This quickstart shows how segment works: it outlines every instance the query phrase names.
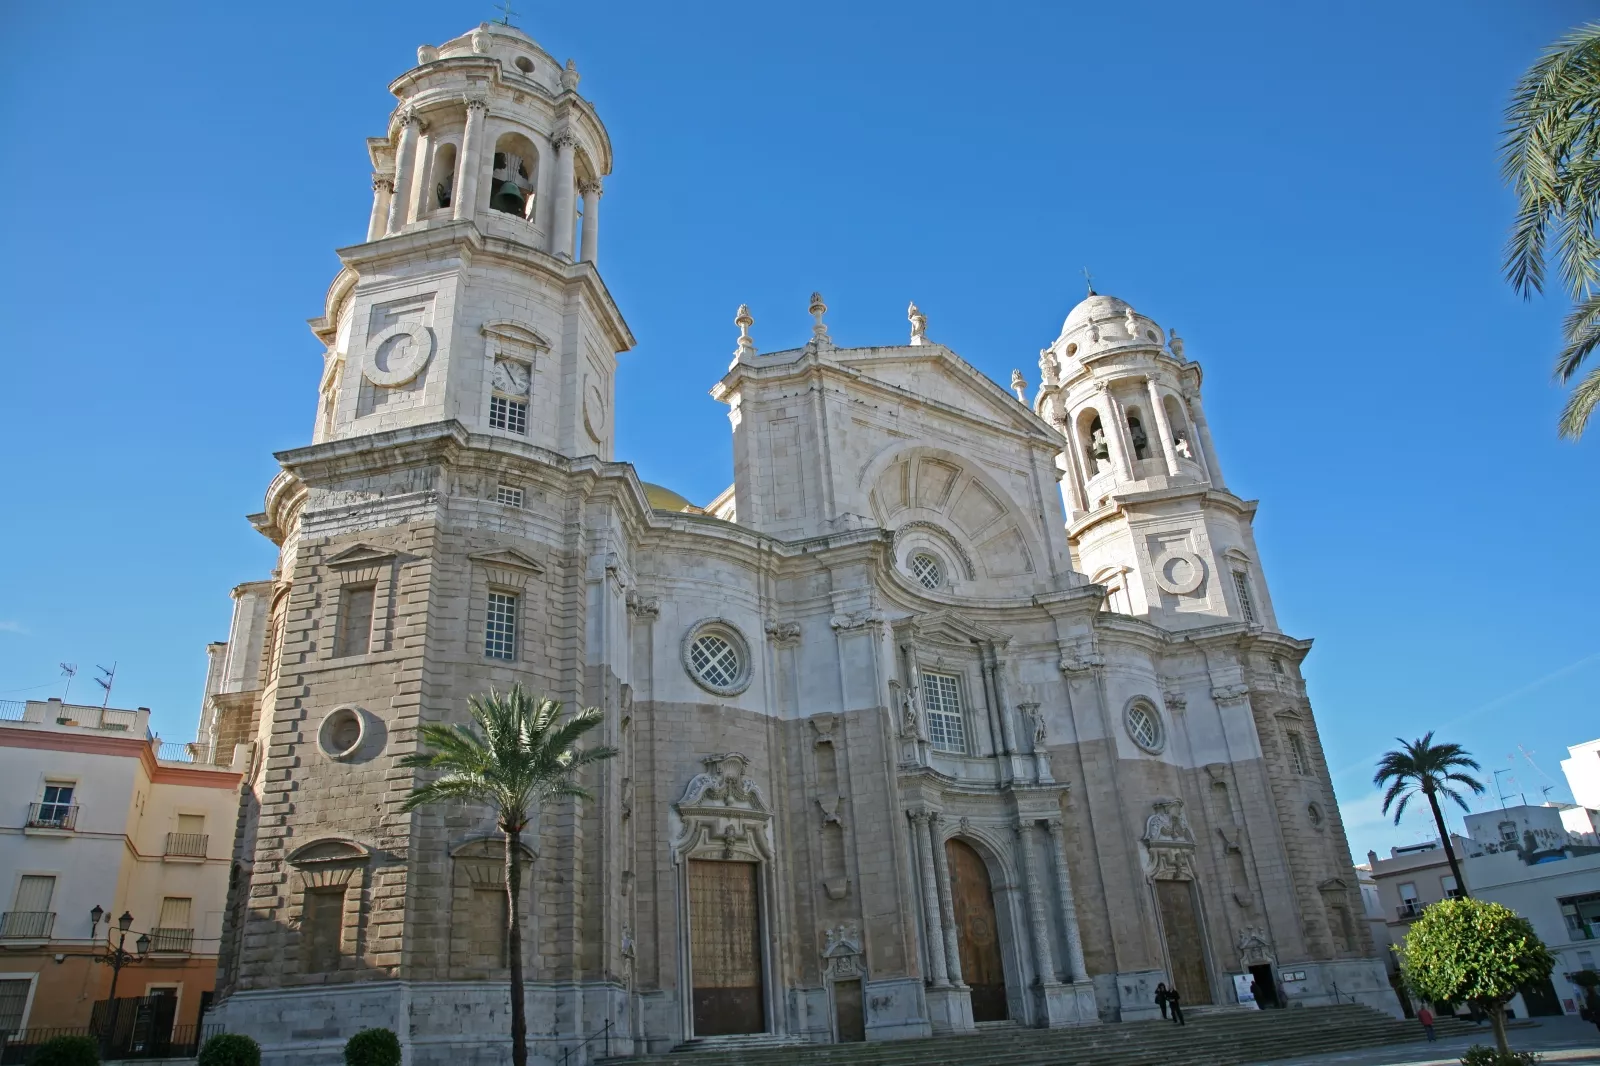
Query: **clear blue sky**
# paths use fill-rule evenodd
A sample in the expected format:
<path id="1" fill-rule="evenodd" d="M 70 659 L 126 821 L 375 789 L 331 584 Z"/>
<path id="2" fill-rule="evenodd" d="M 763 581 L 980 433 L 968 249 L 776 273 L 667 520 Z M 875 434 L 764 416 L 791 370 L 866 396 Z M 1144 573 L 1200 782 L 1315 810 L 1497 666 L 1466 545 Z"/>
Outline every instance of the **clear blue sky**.
<path id="1" fill-rule="evenodd" d="M 1256 530 L 1282 625 L 1318 642 L 1305 668 L 1357 855 L 1432 832 L 1421 818 L 1384 829 L 1366 783 L 1375 752 L 1430 728 L 1461 741 L 1535 800 L 1548 782 L 1514 754 L 1521 743 L 1557 782 L 1564 746 L 1600 735 L 1593 551 L 1600 428 L 1581 446 L 1557 441 L 1552 427 L 1562 396 L 1548 380 L 1563 304 L 1515 299 L 1497 271 L 1510 202 L 1496 175 L 1498 117 L 1511 83 L 1544 46 L 1589 13 L 1583 3 L 1121 4 L 544 4 L 521 0 L 519 23 L 557 57 L 574 56 L 617 149 L 603 209 L 602 272 L 640 341 L 618 374 L 619 458 L 702 503 L 732 481 L 728 420 L 707 392 L 729 361 L 736 305 L 748 301 L 767 351 L 804 341 L 808 293 L 821 290 L 838 344 L 897 342 L 912 298 L 929 314 L 929 332 L 1003 383 L 1017 366 L 1030 378 L 1092 267 L 1098 286 L 1182 333 L 1205 368 L 1207 410 L 1231 486 L 1262 501 Z M 57 661 L 80 663 L 79 696 L 96 664 L 119 663 L 114 704 L 152 706 L 161 733 L 186 740 L 196 727 L 206 642 L 226 637 L 231 585 L 268 574 L 274 552 L 246 523 L 276 467 L 270 453 L 309 441 L 320 359 L 304 320 L 320 312 L 339 246 L 363 239 L 371 195 L 363 138 L 384 132 L 390 80 L 413 64 L 418 43 L 438 43 L 493 15 L 486 3 L 124 4 L 4 4 L 0 35 L 12 42 L 0 78 L 9 189 L 0 279 L 9 331 L 0 406 L 9 446 L 0 525 L 0 700 L 60 694 Z"/>

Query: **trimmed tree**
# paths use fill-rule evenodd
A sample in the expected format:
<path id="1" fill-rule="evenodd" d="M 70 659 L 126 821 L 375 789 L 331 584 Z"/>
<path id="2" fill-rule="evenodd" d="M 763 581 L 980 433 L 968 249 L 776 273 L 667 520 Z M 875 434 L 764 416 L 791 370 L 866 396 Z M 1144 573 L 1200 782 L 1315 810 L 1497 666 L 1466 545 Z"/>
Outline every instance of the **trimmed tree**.
<path id="1" fill-rule="evenodd" d="M 589 793 L 575 782 L 578 773 L 586 766 L 614 757 L 618 750 L 604 746 L 578 749 L 578 739 L 602 722 L 599 708 L 582 709 L 563 719 L 561 703 L 542 697 L 535 699 L 518 683 L 505 695 L 493 691 L 469 698 L 470 724 L 451 726 L 434 723 L 420 725 L 420 750 L 399 760 L 402 766 L 439 772 L 436 777 L 413 788 L 402 807 L 407 811 L 432 803 L 468 803 L 495 809 L 497 826 L 503 837 L 508 916 L 506 932 L 510 977 L 512 1066 L 526 1066 L 527 1056 L 519 901 L 521 877 L 521 834 L 537 810 L 548 800 L 589 798 Z"/>
<path id="2" fill-rule="evenodd" d="M 1505 1005 L 1524 985 L 1549 978 L 1556 960 L 1526 919 L 1500 904 L 1468 897 L 1445 900 L 1427 907 L 1414 923 L 1402 944 L 1396 947 L 1405 984 L 1420 997 L 1434 1003 L 1465 1002 L 1489 1016 L 1500 1053 L 1510 1054 L 1505 1027 Z"/>

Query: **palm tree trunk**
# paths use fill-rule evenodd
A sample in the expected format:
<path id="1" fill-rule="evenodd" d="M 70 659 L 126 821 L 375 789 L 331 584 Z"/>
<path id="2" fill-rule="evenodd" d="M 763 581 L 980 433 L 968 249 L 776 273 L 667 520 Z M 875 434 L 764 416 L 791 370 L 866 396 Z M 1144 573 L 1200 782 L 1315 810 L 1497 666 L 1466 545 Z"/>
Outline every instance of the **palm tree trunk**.
<path id="1" fill-rule="evenodd" d="M 517 830 L 503 823 L 501 827 L 505 843 L 505 870 L 508 908 L 507 945 L 510 977 L 512 1061 L 513 1066 L 527 1066 L 526 1026 L 523 981 L 521 935 L 518 901 L 521 877 L 520 852 L 517 840 Z"/>
<path id="2" fill-rule="evenodd" d="M 1423 788 L 1432 810 L 1433 815 L 1457 889 L 1464 896 L 1468 895 L 1467 887 L 1461 872 L 1435 792 L 1431 789 Z"/>

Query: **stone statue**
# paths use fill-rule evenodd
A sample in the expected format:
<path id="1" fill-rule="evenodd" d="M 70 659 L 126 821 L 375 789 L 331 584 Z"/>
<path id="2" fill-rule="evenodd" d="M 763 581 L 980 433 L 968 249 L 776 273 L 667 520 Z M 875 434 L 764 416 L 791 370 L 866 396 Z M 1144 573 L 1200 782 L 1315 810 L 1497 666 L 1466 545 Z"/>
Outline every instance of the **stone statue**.
<path id="1" fill-rule="evenodd" d="M 1174 449 L 1177 454 L 1183 458 L 1188 459 L 1193 458 L 1191 445 L 1186 437 L 1180 433 L 1176 433 L 1174 441 Z"/>
<path id="2" fill-rule="evenodd" d="M 1130 338 L 1137 339 L 1138 335 L 1138 325 L 1134 309 L 1130 305 L 1125 312 L 1124 325 L 1127 333 Z"/>
<path id="3" fill-rule="evenodd" d="M 1027 703 L 1019 705 L 1032 727 L 1034 750 L 1042 750 L 1047 739 L 1046 721 L 1044 713 L 1037 703 Z"/>
<path id="4" fill-rule="evenodd" d="M 1099 343 L 1101 339 L 1101 333 L 1098 325 L 1091 321 L 1089 324 L 1090 339 L 1091 343 Z"/>
<path id="5" fill-rule="evenodd" d="M 912 300 L 908 307 L 908 319 L 911 325 L 910 345 L 922 345 L 927 343 L 926 336 L 927 318 Z"/>
<path id="6" fill-rule="evenodd" d="M 1092 458 L 1099 460 L 1109 460 L 1109 448 L 1104 429 L 1096 426 L 1093 431 L 1090 448 Z"/>
<path id="7" fill-rule="evenodd" d="M 1041 382 L 1043 387 L 1049 389 L 1059 387 L 1059 364 L 1052 349 L 1046 348 L 1040 351 L 1039 365 L 1041 373 Z"/>
<path id="8" fill-rule="evenodd" d="M 562 91 L 574 91 L 579 83 L 580 77 L 573 59 L 569 58 L 566 63 L 560 75 L 560 83 Z"/>
<path id="9" fill-rule="evenodd" d="M 1026 395 L 1027 384 L 1020 370 L 1021 369 L 1014 369 L 1011 378 L 1011 387 L 1020 402 L 1025 404 L 1027 402 Z"/>

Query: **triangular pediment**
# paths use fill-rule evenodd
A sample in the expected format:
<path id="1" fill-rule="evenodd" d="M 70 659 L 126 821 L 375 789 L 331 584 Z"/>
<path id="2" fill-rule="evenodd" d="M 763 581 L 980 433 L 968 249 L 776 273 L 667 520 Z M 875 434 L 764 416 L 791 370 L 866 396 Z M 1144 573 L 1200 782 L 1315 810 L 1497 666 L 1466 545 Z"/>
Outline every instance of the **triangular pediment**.
<path id="1" fill-rule="evenodd" d="M 1323 881 L 1318 885 L 1319 891 L 1326 892 L 1345 892 L 1348 888 L 1347 883 L 1341 878 L 1336 877 Z"/>
<path id="2" fill-rule="evenodd" d="M 1050 427 L 1012 394 L 941 344 L 892 348 L 850 349 L 836 351 L 834 361 L 868 378 L 933 402 L 1024 432 L 1050 434 Z"/>
<path id="3" fill-rule="evenodd" d="M 981 643 L 1005 644 L 1010 638 L 1009 634 L 982 625 L 953 610 L 939 610 L 912 616 L 895 625 L 896 630 L 905 630 L 918 639 L 954 644 Z"/>
<path id="4" fill-rule="evenodd" d="M 365 544 L 356 544 L 340 551 L 327 560 L 327 566 L 338 568 L 359 567 L 392 561 L 398 555 L 394 551 Z"/>
<path id="5" fill-rule="evenodd" d="M 546 351 L 552 350 L 552 345 L 543 335 L 529 326 L 509 321 L 504 320 L 486 323 L 480 329 L 488 337 L 513 344 Z"/>
<path id="6" fill-rule="evenodd" d="M 477 563 L 487 566 L 522 571 L 534 574 L 542 574 L 545 570 L 544 566 L 532 557 L 514 548 L 507 547 L 499 549 L 469 554 L 469 559 Z"/>

